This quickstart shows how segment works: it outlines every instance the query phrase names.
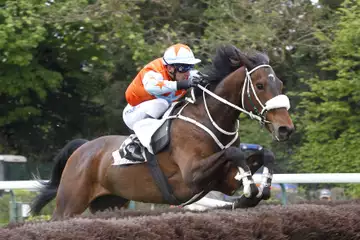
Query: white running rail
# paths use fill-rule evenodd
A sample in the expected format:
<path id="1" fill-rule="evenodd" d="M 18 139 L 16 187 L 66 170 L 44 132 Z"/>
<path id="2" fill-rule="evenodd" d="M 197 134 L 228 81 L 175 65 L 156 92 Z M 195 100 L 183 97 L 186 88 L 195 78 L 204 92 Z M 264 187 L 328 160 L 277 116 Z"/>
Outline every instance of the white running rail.
<path id="1" fill-rule="evenodd" d="M 360 183 L 360 173 L 303 173 L 299 174 L 274 174 L 273 177 L 272 183 Z M 0 190 L 13 190 L 17 189 L 32 190 L 36 190 L 39 185 L 38 181 L 0 181 Z M 252 177 L 256 183 L 260 183 L 261 179 L 261 174 L 256 174 Z M 48 181 L 46 180 L 40 180 L 43 181 Z"/>

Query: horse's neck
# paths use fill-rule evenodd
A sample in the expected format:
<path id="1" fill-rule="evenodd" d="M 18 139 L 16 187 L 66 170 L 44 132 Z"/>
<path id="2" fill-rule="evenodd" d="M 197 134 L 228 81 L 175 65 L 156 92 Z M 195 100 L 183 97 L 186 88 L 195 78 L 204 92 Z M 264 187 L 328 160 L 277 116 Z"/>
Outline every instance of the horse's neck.
<path id="1" fill-rule="evenodd" d="M 241 93 L 243 84 L 245 77 L 245 68 L 241 67 L 229 75 L 215 88 L 214 93 L 219 96 L 236 105 L 239 105 L 241 98 Z M 207 96 L 206 101 L 211 115 L 215 122 L 222 128 L 228 131 L 233 131 L 237 119 L 240 112 L 232 107 L 226 104 L 221 102 L 213 97 Z"/>

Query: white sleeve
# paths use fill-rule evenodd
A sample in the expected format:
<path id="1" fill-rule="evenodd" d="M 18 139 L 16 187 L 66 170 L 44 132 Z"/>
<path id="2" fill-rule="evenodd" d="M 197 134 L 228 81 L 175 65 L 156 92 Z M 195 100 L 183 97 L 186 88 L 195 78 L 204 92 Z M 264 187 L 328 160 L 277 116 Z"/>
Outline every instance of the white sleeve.
<path id="1" fill-rule="evenodd" d="M 153 95 L 161 95 L 166 93 L 173 92 L 177 90 L 177 85 L 176 81 L 171 81 L 163 79 L 163 78 L 162 74 L 152 71 L 148 71 L 150 72 L 145 73 L 143 78 L 142 80 L 145 90 L 149 93 Z"/>

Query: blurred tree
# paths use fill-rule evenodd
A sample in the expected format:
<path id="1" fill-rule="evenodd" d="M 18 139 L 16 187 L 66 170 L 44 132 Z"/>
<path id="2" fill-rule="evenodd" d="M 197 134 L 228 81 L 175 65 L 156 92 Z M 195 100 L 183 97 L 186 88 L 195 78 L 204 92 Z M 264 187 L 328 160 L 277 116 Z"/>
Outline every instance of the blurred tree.
<path id="1" fill-rule="evenodd" d="M 1 152 L 23 154 L 34 161 L 47 159 L 67 141 L 76 137 L 93 138 L 113 131 L 108 125 L 112 115 L 104 105 L 107 105 L 106 90 L 115 82 L 113 73 L 116 65 L 122 65 L 120 81 L 127 81 L 134 71 L 133 50 L 143 45 L 142 26 L 136 22 L 136 12 L 138 8 L 135 1 L 121 2 L 108 0 L 98 3 L 90 4 L 86 1 L 43 2 L 39 1 L 5 1 L 0 11 L 0 44 L 1 48 L 0 55 L 2 72 L 0 78 L 1 88 L 0 93 L 1 105 L 0 116 Z M 120 117 L 115 131 L 123 131 Z M 117 100 L 121 102 L 122 91 L 118 88 Z"/>
<path id="2" fill-rule="evenodd" d="M 309 86 L 309 91 L 301 93 L 302 100 L 299 106 L 303 115 L 297 119 L 305 141 L 297 151 L 294 163 L 303 171 L 310 172 L 357 172 L 359 163 L 358 157 L 360 153 L 358 143 L 360 129 L 359 125 L 360 107 L 359 103 L 360 95 L 360 0 L 356 1 L 344 1 L 343 7 L 339 8 L 337 12 L 340 17 L 339 23 L 331 30 L 331 34 L 326 38 L 322 38 L 322 41 L 327 41 L 322 45 L 329 45 L 327 56 L 321 64 L 323 71 L 335 72 L 332 78 L 324 78 L 318 76 L 306 82 Z"/>
<path id="3" fill-rule="evenodd" d="M 294 113 L 299 100 L 299 93 L 308 89 L 306 85 L 299 80 L 303 78 L 310 78 L 316 75 L 320 69 L 317 63 L 324 53 L 324 49 L 317 36 L 320 28 L 324 33 L 333 26 L 337 18 L 330 18 L 332 12 L 326 7 L 319 8 L 310 1 L 281 1 L 277 0 L 267 1 L 224 1 L 202 0 L 209 6 L 204 14 L 206 25 L 204 35 L 201 40 L 199 52 L 203 53 L 209 60 L 214 48 L 219 44 L 231 42 L 245 52 L 251 49 L 266 52 L 270 58 L 270 63 L 279 77 L 284 83 L 284 91 L 291 96 L 291 107 L 290 112 Z M 290 171 L 289 160 L 292 156 L 294 147 L 301 142 L 302 132 L 296 132 L 288 143 L 272 143 L 269 134 L 260 134 L 256 123 L 251 125 L 246 121 L 241 124 L 247 128 L 242 129 L 242 141 L 261 143 L 266 147 L 274 151 L 283 171 Z M 297 124 L 296 117 L 293 123 Z"/>

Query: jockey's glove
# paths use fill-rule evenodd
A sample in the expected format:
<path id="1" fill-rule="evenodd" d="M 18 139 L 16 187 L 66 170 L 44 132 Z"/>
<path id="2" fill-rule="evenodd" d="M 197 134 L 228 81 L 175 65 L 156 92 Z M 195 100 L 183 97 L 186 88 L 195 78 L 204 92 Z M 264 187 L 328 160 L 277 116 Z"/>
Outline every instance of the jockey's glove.
<path id="1" fill-rule="evenodd" d="M 207 75 L 203 74 L 200 72 L 196 70 L 192 70 L 191 72 L 190 70 L 190 75 L 188 79 L 189 80 L 185 80 L 177 81 L 177 88 L 178 90 L 183 89 L 187 89 L 191 87 L 198 87 L 196 86 L 201 85 L 203 86 L 207 84 L 208 83 L 206 79 Z"/>
<path id="2" fill-rule="evenodd" d="M 185 89 L 185 90 L 191 87 L 190 82 L 189 80 L 179 80 L 181 81 L 177 81 L 177 90 L 180 90 Z"/>

